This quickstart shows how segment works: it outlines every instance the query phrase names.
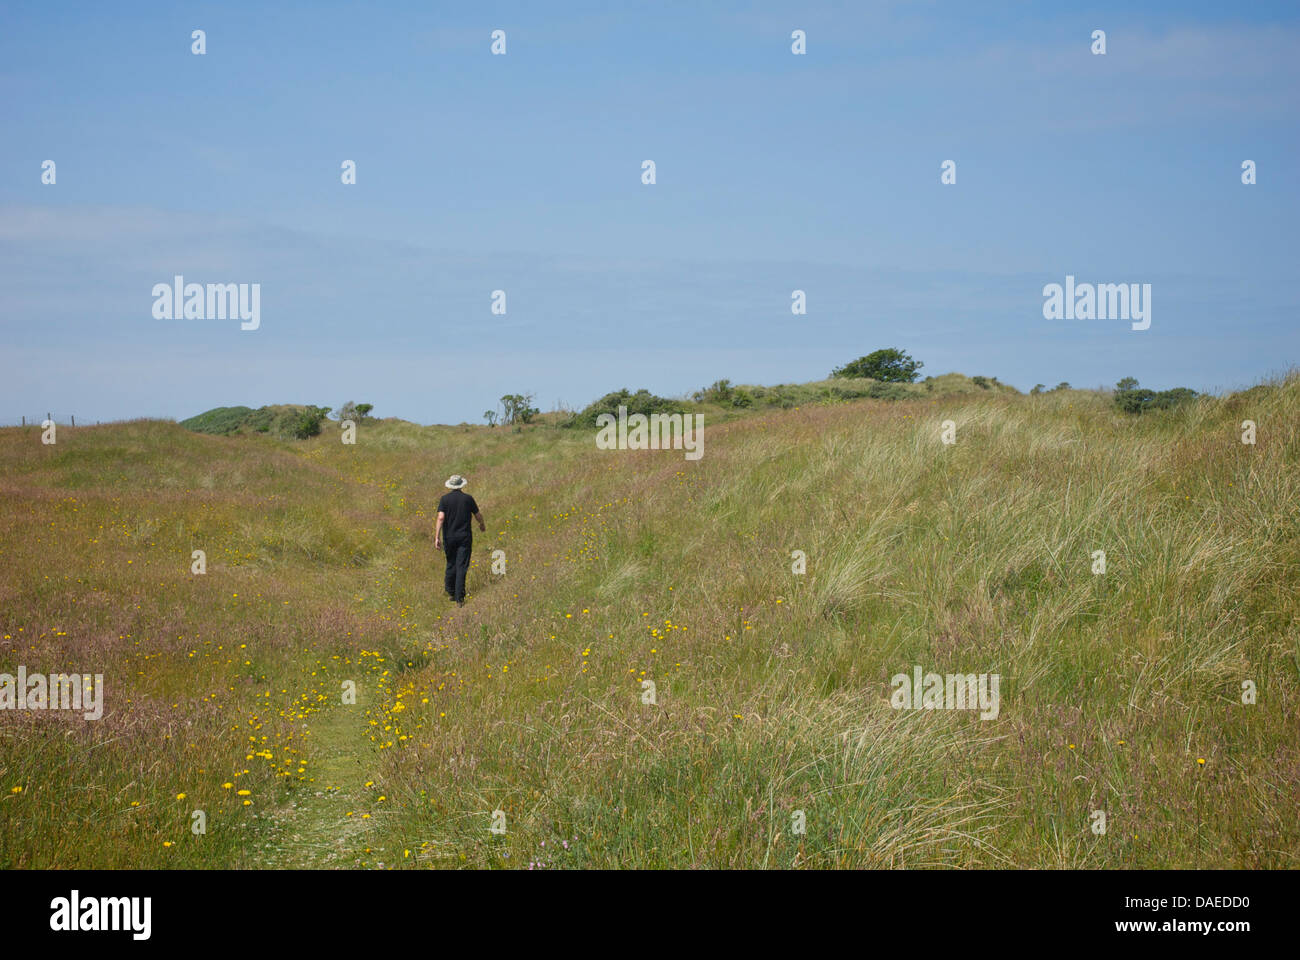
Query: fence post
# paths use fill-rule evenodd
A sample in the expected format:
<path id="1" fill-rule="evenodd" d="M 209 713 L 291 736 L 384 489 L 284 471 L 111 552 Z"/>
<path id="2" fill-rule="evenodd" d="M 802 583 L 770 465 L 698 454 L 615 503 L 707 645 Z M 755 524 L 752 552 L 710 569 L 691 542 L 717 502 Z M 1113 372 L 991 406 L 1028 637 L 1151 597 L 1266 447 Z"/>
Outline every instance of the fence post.
<path id="1" fill-rule="evenodd" d="M 72 416 L 71 417 L 71 426 L 75 428 L 75 415 L 74 415 Z"/>

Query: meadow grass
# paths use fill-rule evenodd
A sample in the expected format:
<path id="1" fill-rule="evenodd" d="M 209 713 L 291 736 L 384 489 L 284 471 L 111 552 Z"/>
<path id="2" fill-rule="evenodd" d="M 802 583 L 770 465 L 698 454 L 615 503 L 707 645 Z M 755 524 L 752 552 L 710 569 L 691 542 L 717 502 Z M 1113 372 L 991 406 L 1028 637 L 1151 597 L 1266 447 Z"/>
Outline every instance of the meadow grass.
<path id="1" fill-rule="evenodd" d="M 1300 856 L 1300 630 L 1297 626 L 1300 378 L 1292 376 L 1225 399 L 1204 398 L 1172 411 L 1125 416 L 1103 394 L 1065 390 L 1031 397 L 995 390 L 901 400 L 816 403 L 707 420 L 704 459 L 687 462 L 680 451 L 600 451 L 590 431 L 366 423 L 347 447 L 331 425 L 310 441 L 199 435 L 157 420 L 59 430 L 57 445 L 41 445 L 39 428 L 0 430 L 0 670 L 103 673 L 105 717 L 0 711 L 0 867 L 353 867 L 1295 867 Z M 430 530 L 446 476 L 465 473 L 489 523 L 476 537 L 467 606 L 448 604 Z M 1002 677 L 1000 714 L 892 710 L 889 679 L 916 666 L 941 673 L 995 673 Z M 1257 444 L 1240 443 L 1242 420 L 1258 423 Z M 207 573 L 191 574 L 193 550 L 206 551 Z M 1089 830 L 1094 810 L 1107 814 L 1105 835 Z M 940 442 L 941 421 L 954 421 L 956 443 Z M 194 810 L 205 812 L 207 833 L 190 832 Z M 1106 551 L 1106 574 L 1092 573 L 1094 550 Z M 806 574 L 792 573 L 793 551 L 807 555 Z M 1257 703 L 1242 703 L 1243 680 L 1258 688 Z M 505 813 L 505 834 L 490 833 L 494 811 Z M 490 570 L 495 549 L 504 550 L 505 575 Z M 341 702 L 347 681 L 357 684 L 357 705 Z"/>

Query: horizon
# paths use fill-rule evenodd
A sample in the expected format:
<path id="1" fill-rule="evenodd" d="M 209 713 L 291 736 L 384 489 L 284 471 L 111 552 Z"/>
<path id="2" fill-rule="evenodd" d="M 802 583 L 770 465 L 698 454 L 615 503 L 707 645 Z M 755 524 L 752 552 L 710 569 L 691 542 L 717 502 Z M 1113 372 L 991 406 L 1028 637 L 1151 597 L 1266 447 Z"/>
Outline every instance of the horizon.
<path id="1" fill-rule="evenodd" d="M 173 423 L 179 427 L 186 421 L 222 408 L 237 407 L 245 407 L 255 410 L 265 407 L 304 407 L 308 405 L 294 401 L 274 401 L 254 406 L 249 403 L 231 403 L 222 407 L 210 407 L 205 410 L 197 410 L 186 416 L 130 416 L 109 420 L 95 420 L 93 424 L 87 417 L 81 427 L 109 427 L 114 424 L 135 423 L 146 421 L 153 423 Z M 365 419 L 380 421 L 387 420 L 395 420 L 418 427 L 503 427 L 503 423 L 488 424 L 469 420 L 460 420 L 453 423 L 449 420 L 435 420 L 429 421 L 413 420 L 399 414 L 384 414 L 380 416 L 365 414 Z M 1222 399 L 1260 385 L 1276 385 L 1288 378 L 1297 369 L 1293 367 L 1285 371 L 1270 373 L 1253 384 L 1236 388 L 1217 390 L 1197 390 L 1197 396 Z M 552 407 L 537 411 L 539 416 L 547 416 L 557 414 L 576 414 L 620 388 L 613 388 L 596 397 L 589 403 L 576 407 Z M 1085 386 L 1062 381 L 1068 389 L 1086 393 L 1114 394 L 1115 384 L 1098 384 L 1094 386 Z M 23 426 L 32 427 L 41 423 L 38 415 L 33 415 L 26 419 L 26 424 L 0 419 L 0 429 Z M 732 388 L 738 389 L 755 388 L 774 388 L 778 386 L 803 385 L 785 381 L 785 384 L 731 384 Z M 958 371 L 947 371 L 924 377 L 918 375 L 916 383 L 922 382 L 932 376 L 936 378 L 948 376 L 974 377 L 984 375 L 972 375 Z M 1022 390 L 992 374 L 988 379 L 1002 386 L 1011 386 L 1021 395 L 1033 395 L 1032 390 Z M 684 403 L 696 403 L 689 394 L 671 394 L 663 399 Z M 1053 393 L 1061 384 L 1034 384 L 1045 388 L 1039 394 Z M 340 406 L 331 406 L 326 419 L 337 420 Z M 909 397 L 885 402 L 892 403 L 903 403 L 927 397 Z M 1140 389 L 1172 389 L 1174 388 L 1150 388 L 1138 378 Z M 69 423 L 66 419 L 60 421 L 60 414 L 53 414 L 54 423 Z M 365 403 L 364 399 L 352 398 L 348 402 Z M 940 397 L 953 397 L 960 394 L 940 394 L 936 399 Z M 780 411 L 776 410 L 764 410 L 764 415 Z M 63 415 L 74 419 L 77 414 Z M 833 380 L 833 377 L 824 377 L 824 380 Z M 632 388 L 633 393 L 642 388 Z M 501 407 L 498 401 L 497 410 Z"/>
<path id="2" fill-rule="evenodd" d="M 106 426 L 144 421 L 149 422 L 172 423 L 182 427 L 184 422 L 215 410 L 242 407 L 252 410 L 282 407 L 305 407 L 309 405 L 296 401 L 273 401 L 263 404 L 233 404 L 196 411 L 186 416 L 131 416 L 107 420 L 94 420 L 84 417 L 81 426 Z M 469 420 L 457 421 L 416 421 L 397 413 L 377 415 L 368 412 L 363 418 L 379 422 L 394 420 L 420 427 L 453 427 L 476 426 L 487 428 L 506 425 L 500 421 L 494 424 Z M 1279 385 L 1297 370 L 1293 366 L 1288 370 L 1270 373 L 1251 385 L 1215 391 L 1197 391 L 1197 396 L 1223 400 L 1232 394 L 1261 385 Z M 1054 385 L 1034 384 L 1045 388 L 1039 394 L 1055 392 L 1063 384 L 1068 390 L 1109 395 L 1116 393 L 1116 384 L 1102 384 L 1091 386 L 1063 383 Z M 537 415 L 542 416 L 579 413 L 620 388 L 614 388 L 593 399 L 589 404 L 573 407 L 553 407 L 539 410 Z M 41 415 L 21 416 L 12 422 L 0 418 L 0 430 L 23 425 L 19 419 L 26 417 L 25 427 L 40 426 Z M 797 384 L 790 382 L 778 384 L 751 384 L 733 383 L 729 385 L 734 389 L 763 388 L 774 388 L 780 386 L 799 386 L 822 381 L 818 380 Z M 922 376 L 918 374 L 915 382 L 919 384 L 932 377 L 960 376 L 970 379 L 976 376 L 959 371 L 948 371 L 941 374 Z M 358 398 L 351 398 L 336 405 L 332 404 L 326 419 L 337 420 L 342 404 L 347 402 L 364 403 L 368 401 Z M 668 395 L 662 399 L 689 404 L 700 404 L 705 401 L 695 401 L 689 393 Z M 933 398 L 919 396 L 883 401 L 890 403 L 906 402 L 918 400 L 960 397 L 960 394 L 940 394 Z M 1012 387 L 1022 396 L 1034 395 L 1032 390 L 1021 390 L 993 375 L 988 376 L 989 381 L 1004 387 Z M 68 417 L 75 418 L 78 414 L 63 415 L 64 419 L 60 421 L 60 414 L 51 412 L 55 423 L 68 424 Z M 1141 389 L 1173 389 L 1169 388 L 1151 388 L 1136 378 Z M 764 414 L 779 412 L 778 408 L 762 410 Z M 527 420 L 524 425 L 540 425 Z M 627 387 L 634 392 L 642 388 Z M 834 380 L 828 376 L 824 381 Z"/>
<path id="3" fill-rule="evenodd" d="M 1300 359 L 1290 228 L 1299 212 L 1290 166 L 1297 132 L 1275 118 L 1294 114 L 1300 90 L 1300 9 L 1274 2 L 1239 10 L 1209 3 L 1095 4 L 1087 11 L 999 3 L 985 9 L 887 2 L 855 8 L 735 3 L 612 11 L 590 3 L 543 11 L 512 3 L 464 12 L 407 4 L 377 12 L 329 2 L 303 12 L 242 3 L 142 10 L 16 8 L 0 14 L 9 135 L 0 162 L 0 293 L 11 362 L 0 393 L 0 423 L 45 411 L 92 420 L 183 419 L 218 406 L 359 400 L 414 423 L 476 422 L 504 393 L 532 393 L 539 407 L 579 409 L 620 387 L 679 397 L 720 379 L 753 384 L 813 382 L 853 358 L 894 345 L 935 369 L 992 376 L 1026 393 L 1035 383 L 1110 384 L 1131 375 L 1149 387 L 1223 394 L 1277 376 Z M 178 275 L 193 283 L 260 284 L 258 329 L 222 319 L 158 319 L 151 290 Z M 1148 330 L 1114 319 L 1045 320 L 1043 289 L 1072 277 L 1091 284 L 1150 284 Z M 1093 30 L 1106 30 L 1106 55 L 1091 52 Z M 791 313 L 793 291 L 805 291 L 807 314 Z M 506 31 L 505 55 L 491 53 L 495 29 Z M 806 31 L 806 53 L 792 53 L 793 30 Z M 205 53 L 192 53 L 192 30 L 204 29 Z M 644 160 L 655 160 L 656 183 L 642 183 Z M 493 314 L 494 291 L 506 292 L 506 314 Z M 1242 162 L 1255 163 L 1256 183 L 1242 183 Z M 956 183 L 941 183 L 945 161 L 955 162 Z"/>

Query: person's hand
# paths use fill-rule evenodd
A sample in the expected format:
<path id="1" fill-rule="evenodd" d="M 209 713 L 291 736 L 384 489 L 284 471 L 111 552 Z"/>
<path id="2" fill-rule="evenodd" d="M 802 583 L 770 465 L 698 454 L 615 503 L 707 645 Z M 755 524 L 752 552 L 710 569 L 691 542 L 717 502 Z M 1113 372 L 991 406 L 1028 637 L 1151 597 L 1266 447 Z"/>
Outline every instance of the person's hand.
<path id="1" fill-rule="evenodd" d="M 442 547 L 440 537 L 435 537 L 435 549 L 441 549 Z"/>

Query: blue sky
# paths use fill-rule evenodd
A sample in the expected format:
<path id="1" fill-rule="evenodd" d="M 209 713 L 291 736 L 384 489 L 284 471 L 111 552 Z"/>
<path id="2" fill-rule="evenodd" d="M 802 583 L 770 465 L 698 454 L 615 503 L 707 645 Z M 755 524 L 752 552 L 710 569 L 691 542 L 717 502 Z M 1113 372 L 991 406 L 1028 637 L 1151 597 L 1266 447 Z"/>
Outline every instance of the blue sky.
<path id="1" fill-rule="evenodd" d="M 90 421 L 142 416 L 185 417 L 216 405 L 358 400 L 416 422 L 478 421 L 503 393 L 533 392 L 540 407 L 581 406 L 619 386 L 679 395 L 721 378 L 750 383 L 805 382 L 878 347 L 899 346 L 925 362 L 924 373 L 983 373 L 1027 389 L 1037 382 L 1098 386 L 1132 374 L 1148 386 L 1222 390 L 1248 385 L 1300 361 L 1296 256 L 1300 5 L 1288 3 L 768 3 L 10 4 L 0 10 L 0 321 L 6 360 L 0 380 L 0 423 L 51 412 Z M 151 288 L 178 273 L 188 281 L 261 283 L 261 329 L 243 332 L 230 320 L 155 320 Z M 1152 327 L 1139 333 L 1120 320 L 1044 320 L 1042 287 L 1070 274 L 1082 282 L 1152 284 Z M 791 315 L 791 290 L 807 291 L 808 315 Z M 808 54 L 792 56 L 790 32 L 806 30 Z M 506 30 L 507 55 L 490 55 L 492 30 Z M 1107 55 L 1090 54 L 1092 30 L 1106 30 Z M 508 314 L 490 313 L 492 290 L 506 290 Z M 191 54 L 191 30 L 206 30 L 206 55 Z M 942 161 L 957 162 L 957 184 L 940 184 Z M 1257 162 L 1257 185 L 1240 183 L 1244 159 Z M 357 184 L 340 183 L 342 161 L 357 162 Z M 656 161 L 657 184 L 640 183 L 644 159 Z M 45 159 L 57 162 L 57 184 L 40 183 Z"/>

